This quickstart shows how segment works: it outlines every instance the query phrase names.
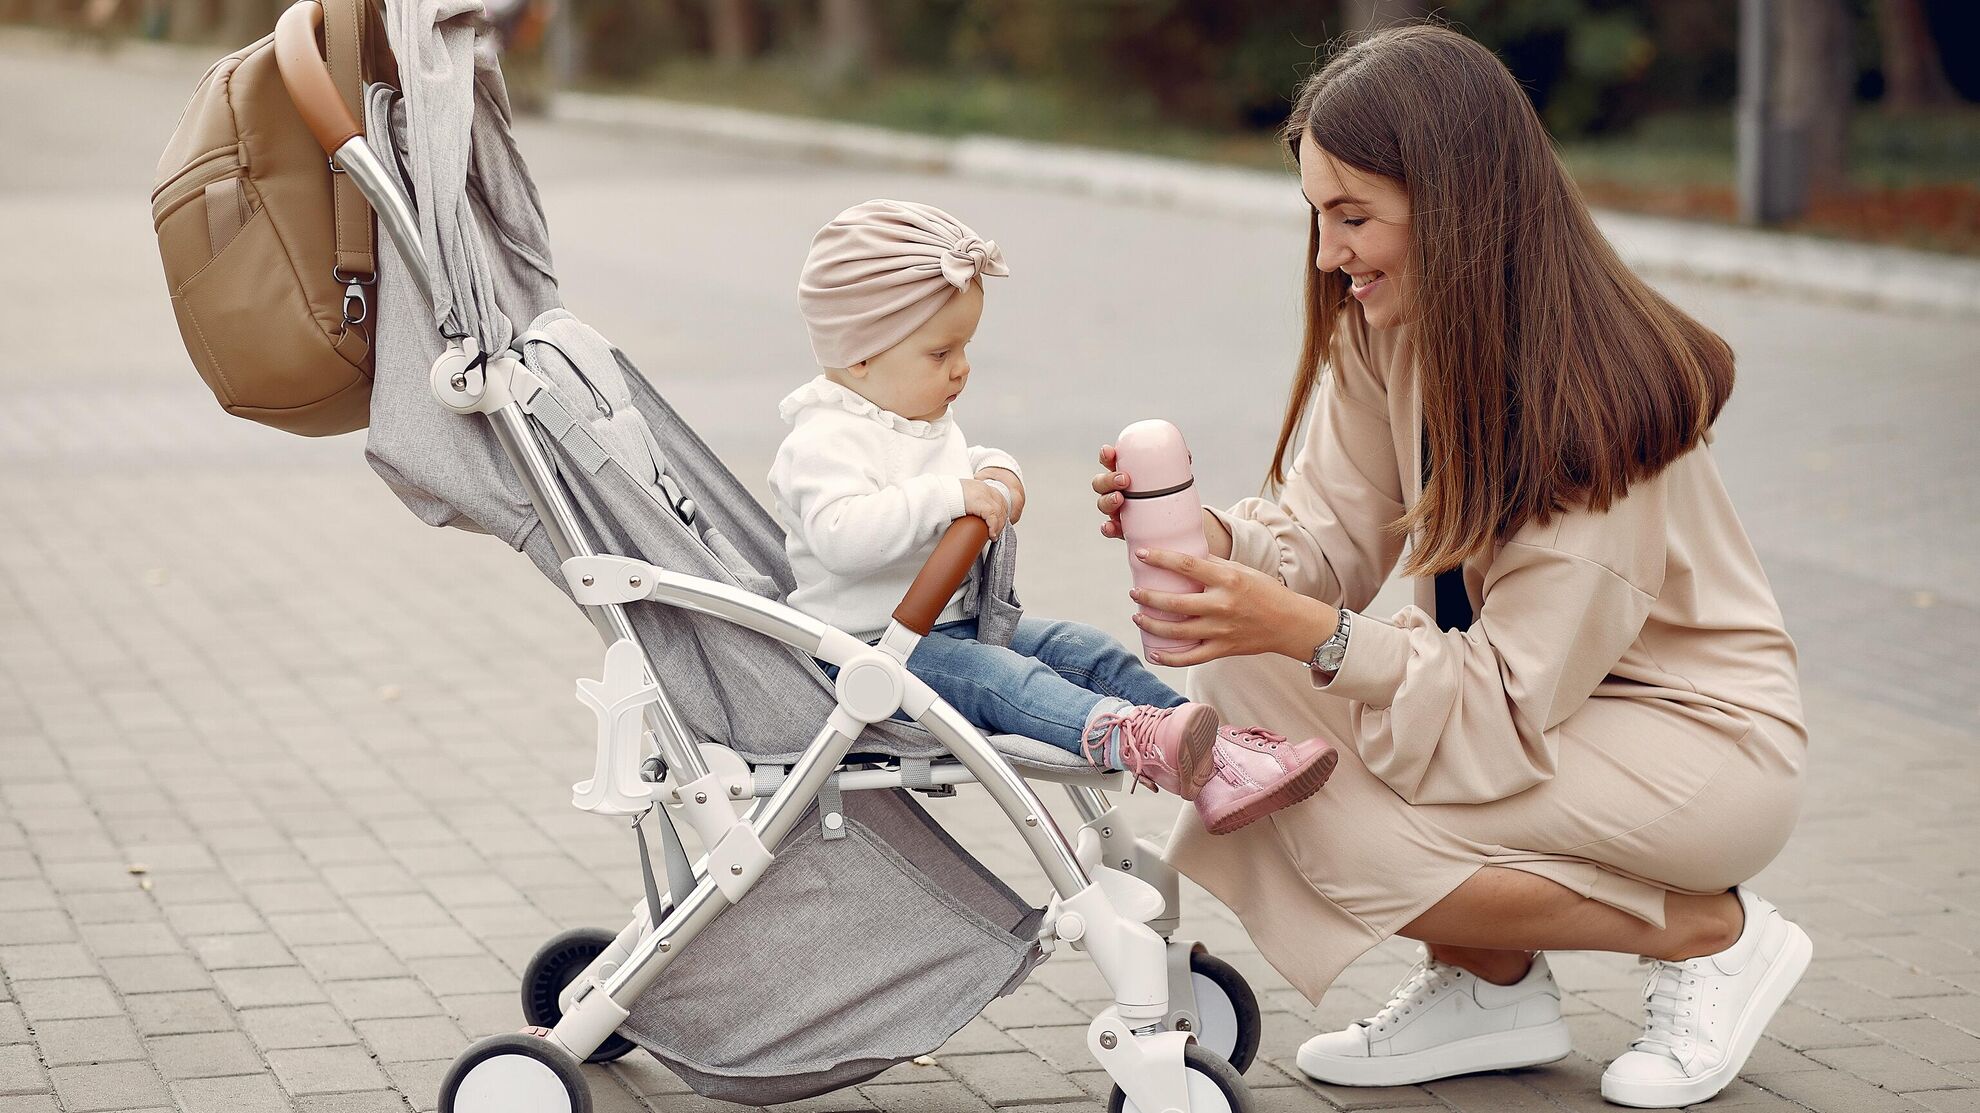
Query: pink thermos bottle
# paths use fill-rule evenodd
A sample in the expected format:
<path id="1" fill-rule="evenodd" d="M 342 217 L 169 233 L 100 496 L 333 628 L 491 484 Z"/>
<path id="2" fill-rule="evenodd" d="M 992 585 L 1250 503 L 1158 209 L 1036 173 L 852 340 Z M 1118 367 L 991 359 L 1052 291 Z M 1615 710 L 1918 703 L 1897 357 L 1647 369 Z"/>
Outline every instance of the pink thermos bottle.
<path id="1" fill-rule="evenodd" d="M 1194 484 L 1191 455 L 1179 430 L 1167 420 L 1142 420 L 1125 427 L 1116 443 L 1116 469 L 1126 474 L 1131 482 L 1119 515 L 1123 537 L 1127 544 L 1133 581 L 1137 587 L 1175 593 L 1202 592 L 1203 585 L 1176 572 L 1148 565 L 1133 555 L 1138 549 L 1167 549 L 1207 558 L 1200 499 Z M 1201 643 L 1160 637 L 1142 632 L 1144 651 L 1175 651 L 1193 648 Z M 1158 620 L 1174 620 L 1184 617 L 1142 605 L 1140 612 Z"/>

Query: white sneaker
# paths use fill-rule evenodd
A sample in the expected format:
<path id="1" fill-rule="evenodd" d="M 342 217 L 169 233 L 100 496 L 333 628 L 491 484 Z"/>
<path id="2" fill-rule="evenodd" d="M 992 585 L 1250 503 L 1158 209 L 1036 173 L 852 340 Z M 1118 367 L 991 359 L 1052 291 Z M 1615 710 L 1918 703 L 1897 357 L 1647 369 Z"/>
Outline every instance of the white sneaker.
<path id="1" fill-rule="evenodd" d="M 1320 1034 L 1303 1043 L 1295 1060 L 1300 1070 L 1317 1080 L 1338 1085 L 1367 1086 L 1406 1085 L 1470 1073 L 1540 1065 L 1563 1059 L 1571 1049 L 1569 1032 L 1560 1015 L 1560 993 L 1543 954 L 1535 956 L 1529 972 L 1516 984 L 1500 987 L 1459 968 L 1427 956 L 1406 976 L 1382 1011 L 1341 1031 Z"/>
<path id="2" fill-rule="evenodd" d="M 1738 891 L 1746 922 L 1736 943 L 1722 952 L 1681 962 L 1653 961 L 1645 992 L 1647 1020 L 1643 1034 L 1603 1072 L 1601 1095 L 1611 1103 L 1642 1108 L 1675 1108 L 1705 1101 L 1727 1086 L 1740 1071 L 1763 1030 L 1808 967 L 1813 947 L 1806 933 L 1782 916 L 1775 906 L 1744 889 Z"/>

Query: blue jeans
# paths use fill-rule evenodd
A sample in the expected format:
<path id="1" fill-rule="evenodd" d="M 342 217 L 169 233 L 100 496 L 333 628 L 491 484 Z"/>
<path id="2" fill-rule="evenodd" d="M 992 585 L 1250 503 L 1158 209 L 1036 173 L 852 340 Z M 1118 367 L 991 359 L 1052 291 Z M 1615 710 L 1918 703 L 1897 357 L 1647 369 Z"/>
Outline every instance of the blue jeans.
<path id="1" fill-rule="evenodd" d="M 1022 618 L 1009 648 L 975 642 L 976 622 L 972 619 L 940 625 L 918 643 L 906 666 L 970 721 L 995 733 L 1022 734 L 1079 754 L 1088 717 L 1103 699 L 1118 698 L 1131 704 L 1174 707 L 1187 701 L 1148 670 L 1138 657 L 1103 631 L 1081 623 Z"/>

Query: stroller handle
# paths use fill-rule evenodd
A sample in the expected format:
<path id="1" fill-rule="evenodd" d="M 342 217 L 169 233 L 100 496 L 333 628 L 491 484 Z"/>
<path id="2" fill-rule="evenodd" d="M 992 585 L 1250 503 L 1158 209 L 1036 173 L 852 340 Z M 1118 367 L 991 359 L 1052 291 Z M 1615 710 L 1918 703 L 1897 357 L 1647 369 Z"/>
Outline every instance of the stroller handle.
<path id="1" fill-rule="evenodd" d="M 969 574 L 981 549 L 989 539 L 988 525 L 983 518 L 968 515 L 953 519 L 891 617 L 903 626 L 924 637 L 929 635 L 936 619 Z"/>
<path id="2" fill-rule="evenodd" d="M 304 122 L 326 154 L 333 155 L 350 140 L 362 135 L 362 130 L 338 90 L 318 44 L 318 31 L 323 22 L 323 10 L 318 0 L 300 0 L 279 16 L 274 33 L 275 56 L 282 81 Z"/>

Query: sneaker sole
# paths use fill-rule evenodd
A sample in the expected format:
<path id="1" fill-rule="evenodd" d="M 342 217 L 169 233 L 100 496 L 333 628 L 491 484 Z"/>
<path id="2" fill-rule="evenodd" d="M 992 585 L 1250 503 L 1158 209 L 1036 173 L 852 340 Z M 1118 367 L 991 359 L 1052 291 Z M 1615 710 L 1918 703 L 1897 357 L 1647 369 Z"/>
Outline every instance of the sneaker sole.
<path id="1" fill-rule="evenodd" d="M 1812 941 L 1797 924 L 1783 920 L 1790 934 L 1774 964 L 1762 980 L 1733 1034 L 1732 1053 L 1719 1067 L 1698 1078 L 1679 1082 L 1613 1081 L 1605 1074 L 1601 1083 L 1601 1096 L 1611 1103 L 1638 1108 L 1677 1108 L 1706 1101 L 1721 1091 L 1736 1078 L 1771 1019 L 1801 979 L 1812 959 Z"/>
<path id="2" fill-rule="evenodd" d="M 1318 1081 L 1336 1085 L 1372 1087 L 1409 1085 L 1469 1074 L 1547 1065 L 1567 1057 L 1571 1051 L 1571 1035 L 1564 1021 L 1558 1020 L 1545 1025 L 1481 1035 L 1414 1052 L 1370 1058 L 1348 1058 L 1309 1052 L 1303 1047 L 1295 1059 L 1299 1070 Z"/>
<path id="3" fill-rule="evenodd" d="M 1192 801 L 1215 774 L 1213 755 L 1220 725 L 1215 711 L 1206 705 L 1193 705 L 1193 712 L 1187 717 L 1180 752 L 1179 780 L 1184 790 L 1183 799 Z"/>
<path id="4" fill-rule="evenodd" d="M 1244 827 L 1266 816 L 1307 799 L 1324 787 L 1339 761 L 1338 752 L 1330 747 L 1310 764 L 1272 790 L 1243 800 L 1237 807 L 1222 813 L 1206 813 L 1203 817 L 1206 828 L 1213 835 L 1226 834 Z"/>

